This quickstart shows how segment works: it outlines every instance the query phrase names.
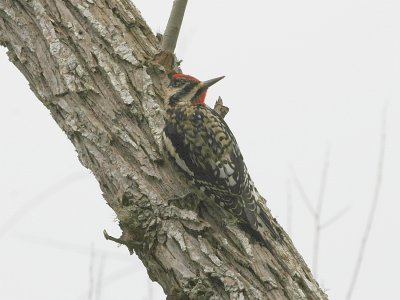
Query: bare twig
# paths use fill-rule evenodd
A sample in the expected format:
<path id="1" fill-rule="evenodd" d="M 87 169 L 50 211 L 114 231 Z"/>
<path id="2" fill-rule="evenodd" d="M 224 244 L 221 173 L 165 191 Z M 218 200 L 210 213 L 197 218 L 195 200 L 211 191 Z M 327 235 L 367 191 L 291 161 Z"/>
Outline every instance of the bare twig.
<path id="1" fill-rule="evenodd" d="M 92 300 L 93 299 L 94 291 L 94 272 L 95 254 L 96 256 L 95 251 L 94 245 L 92 242 L 90 254 L 89 271 L 89 283 L 88 296 L 88 300 Z"/>
<path id="2" fill-rule="evenodd" d="M 288 178 L 286 182 L 287 198 L 287 230 L 290 237 L 292 233 L 292 222 L 293 206 L 292 187 L 290 179 Z"/>
<path id="3" fill-rule="evenodd" d="M 103 282 L 104 270 L 105 262 L 107 257 L 104 253 L 100 256 L 100 260 L 98 274 L 95 287 L 95 298 L 96 300 L 100 300 L 101 298 L 101 294 Z"/>
<path id="4" fill-rule="evenodd" d="M 320 215 L 322 210 L 323 203 L 326 185 L 327 173 L 328 175 L 329 162 L 330 148 L 328 145 L 326 152 L 325 159 L 322 171 L 321 178 L 319 193 L 318 197 L 318 201 L 316 211 L 317 215 Z"/>
<path id="5" fill-rule="evenodd" d="M 321 230 L 326 228 L 328 227 L 337 221 L 343 216 L 347 213 L 350 208 L 350 206 L 348 206 L 342 209 L 335 215 L 320 225 Z"/>
<path id="6" fill-rule="evenodd" d="M 89 271 L 89 286 L 88 295 L 88 299 L 91 300 L 93 299 L 94 291 L 94 262 L 96 255 L 96 254 L 93 243 L 92 244 L 90 248 L 90 252 Z"/>
<path id="7" fill-rule="evenodd" d="M 112 236 L 109 235 L 106 230 L 103 230 L 103 234 L 106 240 L 109 240 L 115 242 L 115 243 L 125 245 L 128 249 L 131 255 L 135 252 L 133 251 L 134 247 L 138 245 L 139 243 L 135 241 L 129 241 L 125 240 L 122 236 L 120 238 L 116 238 Z"/>
<path id="8" fill-rule="evenodd" d="M 300 194 L 303 201 L 308 209 L 314 220 L 314 231 L 313 254 L 313 273 L 317 277 L 318 269 L 319 247 L 320 243 L 321 230 L 332 224 L 340 218 L 346 211 L 342 211 L 337 215 L 330 219 L 326 222 L 322 223 L 322 211 L 324 200 L 324 196 L 326 187 L 327 177 L 329 166 L 329 160 L 330 148 L 328 145 L 323 166 L 322 170 L 317 203 L 315 209 L 313 206 L 296 174 L 292 167 L 292 172 L 295 185 Z"/>
<path id="9" fill-rule="evenodd" d="M 316 212 L 311 203 L 311 202 L 304 189 L 303 186 L 300 181 L 293 169 L 292 167 L 292 172 L 294 180 L 295 185 L 299 192 L 301 196 L 301 198 L 305 204 L 309 211 L 312 216 L 315 217 L 316 213 Z"/>
<path id="10" fill-rule="evenodd" d="M 129 266 L 114 272 L 105 277 L 103 280 L 102 288 L 103 288 L 112 284 L 119 281 L 120 280 L 135 273 L 139 270 L 139 268 L 133 269 L 131 265 L 129 265 Z M 85 290 L 77 297 L 77 300 L 81 300 L 86 299 L 88 292 L 89 291 Z"/>
<path id="11" fill-rule="evenodd" d="M 386 128 L 387 110 L 388 104 L 386 103 L 383 107 L 380 139 L 380 149 L 378 163 L 376 180 L 372 203 L 367 221 L 366 227 L 362 239 L 355 267 L 349 288 L 346 296 L 346 300 L 350 300 L 352 296 L 358 277 L 358 276 L 364 256 L 370 232 L 376 212 L 378 202 L 382 183 L 384 163 L 385 156 L 386 140 Z"/>
<path id="12" fill-rule="evenodd" d="M 183 19 L 188 0 L 174 0 L 173 6 L 171 12 L 165 32 L 163 38 L 162 49 L 167 52 L 174 53 L 176 46 L 179 34 Z"/>
<path id="13" fill-rule="evenodd" d="M 326 152 L 325 160 L 322 171 L 318 199 L 317 206 L 315 212 L 314 240 L 313 261 L 313 271 L 315 276 L 317 277 L 318 269 L 319 247 L 320 242 L 321 222 L 321 218 L 323 203 L 327 177 L 329 165 L 329 146 Z"/>

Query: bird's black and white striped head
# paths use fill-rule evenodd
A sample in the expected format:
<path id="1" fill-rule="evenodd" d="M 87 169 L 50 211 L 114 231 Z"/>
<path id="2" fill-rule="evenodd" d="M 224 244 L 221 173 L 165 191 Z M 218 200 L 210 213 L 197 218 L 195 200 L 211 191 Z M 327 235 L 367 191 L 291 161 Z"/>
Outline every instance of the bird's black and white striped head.
<path id="1" fill-rule="evenodd" d="M 181 74 L 173 74 L 170 83 L 168 87 L 169 93 L 168 105 L 173 106 L 184 103 L 190 105 L 205 105 L 205 100 L 207 89 L 212 85 L 224 78 L 224 76 L 216 78 L 206 81 L 201 81 L 189 75 Z"/>

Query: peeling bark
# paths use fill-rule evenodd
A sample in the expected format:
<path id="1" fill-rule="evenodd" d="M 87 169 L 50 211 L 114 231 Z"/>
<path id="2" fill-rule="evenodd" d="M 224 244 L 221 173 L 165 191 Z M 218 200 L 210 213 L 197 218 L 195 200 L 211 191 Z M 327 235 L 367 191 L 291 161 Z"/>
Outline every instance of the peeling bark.
<path id="1" fill-rule="evenodd" d="M 98 180 L 105 199 L 117 215 L 123 233 L 119 241 L 137 254 L 147 268 L 150 278 L 160 283 L 169 299 L 327 299 L 288 236 L 274 220 L 275 229 L 282 234 L 282 241 L 270 240 L 274 250 L 274 255 L 235 225 L 222 222 L 230 217 L 202 195 L 194 194 L 181 174 L 165 155 L 162 142 L 164 85 L 166 80 L 165 67 L 160 65 L 160 45 L 134 5 L 129 0 L 0 0 L 0 43 L 8 48 L 8 56 L 24 75 L 38 99 L 49 109 L 53 117 L 74 145 L 82 164 L 91 170 Z"/>

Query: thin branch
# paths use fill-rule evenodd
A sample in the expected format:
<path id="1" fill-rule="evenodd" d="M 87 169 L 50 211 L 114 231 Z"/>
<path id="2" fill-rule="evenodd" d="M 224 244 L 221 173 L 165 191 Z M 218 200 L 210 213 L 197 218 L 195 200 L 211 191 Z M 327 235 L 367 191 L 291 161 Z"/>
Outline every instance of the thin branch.
<path id="1" fill-rule="evenodd" d="M 93 298 L 94 292 L 94 266 L 96 253 L 95 252 L 94 244 L 92 242 L 90 254 L 89 271 L 89 283 L 88 296 L 88 300 L 91 300 L 95 298 Z"/>
<path id="2" fill-rule="evenodd" d="M 290 179 L 288 178 L 286 182 L 287 198 L 287 230 L 290 237 L 292 234 L 292 226 L 293 208 L 293 202 L 292 187 Z"/>
<path id="3" fill-rule="evenodd" d="M 373 223 L 376 212 L 378 202 L 382 183 L 385 154 L 386 142 L 386 125 L 388 102 L 384 106 L 382 114 L 380 141 L 380 149 L 378 162 L 376 182 L 371 206 L 364 234 L 361 243 L 355 267 L 349 288 L 346 296 L 346 300 L 350 300 L 352 296 L 358 277 L 364 256 L 368 240 Z"/>
<path id="4" fill-rule="evenodd" d="M 139 268 L 135 269 L 134 270 L 130 264 L 129 266 L 114 272 L 105 277 L 103 280 L 102 288 L 111 285 L 116 282 L 139 271 L 140 270 Z M 77 297 L 77 300 L 81 300 L 86 299 L 88 292 L 89 291 L 85 290 Z"/>
<path id="5" fill-rule="evenodd" d="M 326 185 L 327 176 L 328 172 L 329 164 L 330 148 L 328 145 L 326 152 L 325 159 L 322 171 L 320 185 L 319 193 L 316 211 L 317 215 L 320 215 L 322 210 L 323 203 Z"/>
<path id="6" fill-rule="evenodd" d="M 328 145 L 323 166 L 322 170 L 317 204 L 315 208 L 314 208 L 305 191 L 301 183 L 292 167 L 292 171 L 295 185 L 300 194 L 303 201 L 314 219 L 314 231 L 313 254 L 313 270 L 314 276 L 317 276 L 318 268 L 319 247 L 320 243 L 320 234 L 323 227 L 321 224 L 321 217 L 327 180 L 327 176 L 329 167 L 329 160 L 330 148 Z"/>
<path id="7" fill-rule="evenodd" d="M 171 12 L 165 32 L 163 38 L 162 49 L 167 52 L 174 53 L 179 35 L 184 15 L 188 0 L 174 0 L 173 6 Z"/>
<path id="8" fill-rule="evenodd" d="M 313 268 L 314 276 L 318 277 L 317 276 L 318 270 L 319 246 L 320 242 L 321 222 L 321 217 L 324 197 L 326 185 L 328 171 L 329 165 L 329 156 L 330 150 L 328 146 L 322 171 L 318 199 L 317 206 L 315 212 L 314 240 L 313 259 Z"/>
<path id="9" fill-rule="evenodd" d="M 321 230 L 326 228 L 328 227 L 337 221 L 343 216 L 347 213 L 350 208 L 350 206 L 348 206 L 342 209 L 335 215 L 331 218 L 329 219 L 320 226 Z"/>
<path id="10" fill-rule="evenodd" d="M 101 298 L 101 293 L 103 284 L 103 280 L 106 258 L 108 257 L 104 254 L 103 253 L 100 257 L 100 260 L 98 274 L 95 287 L 95 298 L 96 300 L 100 300 Z"/>
<path id="11" fill-rule="evenodd" d="M 315 218 L 316 212 L 313 207 L 301 183 L 293 169 L 292 168 L 292 172 L 294 180 L 295 185 L 299 192 L 300 192 L 301 198 L 305 204 L 312 216 Z"/>

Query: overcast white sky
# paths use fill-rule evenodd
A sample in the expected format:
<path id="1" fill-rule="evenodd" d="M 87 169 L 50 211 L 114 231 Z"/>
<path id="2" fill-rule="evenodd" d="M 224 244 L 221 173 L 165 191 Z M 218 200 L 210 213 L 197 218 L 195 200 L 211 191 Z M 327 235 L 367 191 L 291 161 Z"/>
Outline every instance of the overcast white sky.
<path id="1" fill-rule="evenodd" d="M 237 138 L 253 179 L 280 223 L 287 229 L 288 186 L 291 186 L 293 209 L 291 237 L 310 267 L 312 262 L 313 222 L 293 183 L 293 169 L 301 181 L 311 201 L 316 203 L 324 158 L 329 144 L 330 150 L 329 166 L 322 218 L 328 220 L 343 208 L 350 207 L 342 218 L 322 232 L 318 278 L 331 299 L 344 299 L 347 291 L 372 198 L 378 163 L 380 126 L 383 106 L 388 101 L 386 154 L 382 188 L 375 220 L 353 300 L 394 299 L 398 294 L 400 260 L 399 213 L 400 203 L 400 2 L 395 0 L 275 1 L 190 0 L 177 50 L 184 71 L 203 80 L 226 74 L 225 79 L 209 91 L 208 102 L 211 106 L 219 95 L 231 109 L 226 119 Z M 74 148 L 30 90 L 27 81 L 7 59 L 4 48 L 0 48 L 0 191 L 0 299 L 88 299 L 91 267 L 95 282 L 102 277 L 102 288 L 93 299 L 164 299 L 161 288 L 151 288 L 144 268 L 136 257 L 129 257 L 126 249 L 103 239 L 102 229 L 118 236 L 118 230 L 113 213 L 102 198 L 97 182 L 79 163 Z M 163 32 L 173 0 L 134 0 L 154 32 Z"/>

